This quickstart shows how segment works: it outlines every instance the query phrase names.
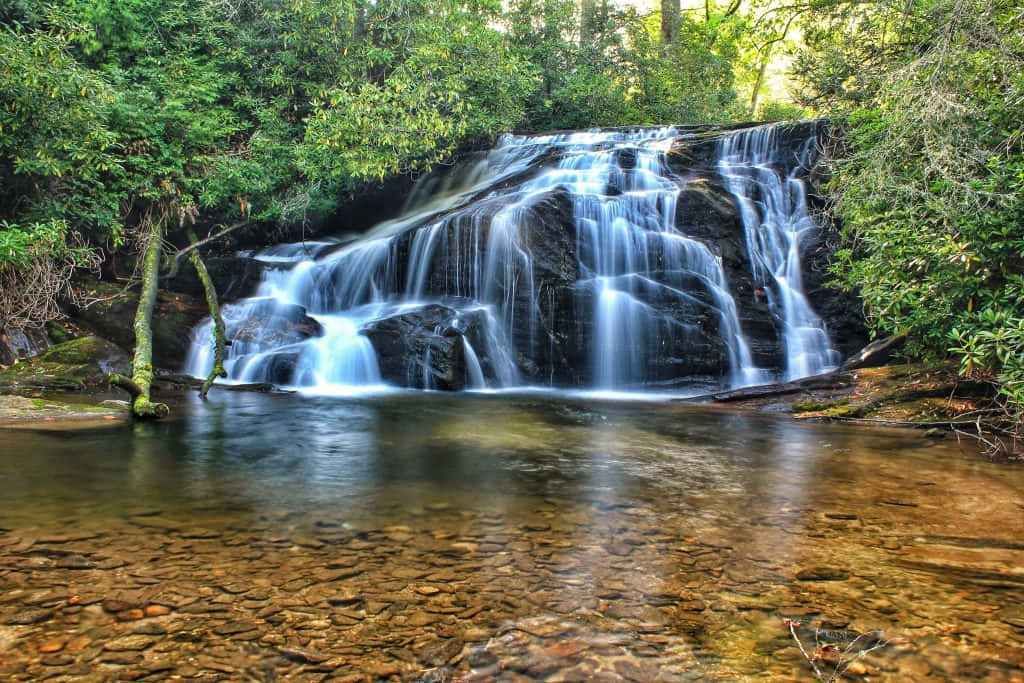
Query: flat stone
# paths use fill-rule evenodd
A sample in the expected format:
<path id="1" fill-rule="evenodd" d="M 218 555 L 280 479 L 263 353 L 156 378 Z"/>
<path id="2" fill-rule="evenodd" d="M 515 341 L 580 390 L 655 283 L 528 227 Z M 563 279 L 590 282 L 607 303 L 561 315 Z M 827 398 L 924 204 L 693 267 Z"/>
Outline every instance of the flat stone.
<path id="1" fill-rule="evenodd" d="M 131 635 L 114 639 L 104 644 L 103 649 L 109 651 L 117 652 L 134 651 L 140 651 L 148 648 L 156 642 L 154 638 L 144 635 Z"/>
<path id="2" fill-rule="evenodd" d="M 801 581 L 838 581 L 845 580 L 849 577 L 849 573 L 841 568 L 822 566 L 800 569 L 796 574 L 796 578 Z"/>
<path id="3" fill-rule="evenodd" d="M 41 662 L 46 666 L 59 667 L 64 667 L 73 664 L 75 660 L 71 655 L 62 653 L 58 654 L 51 654 L 41 658 Z"/>
<path id="4" fill-rule="evenodd" d="M 63 650 L 66 644 L 66 640 L 62 636 L 45 641 L 38 646 L 37 649 L 40 653 L 50 654 L 48 653 L 55 653 Z"/>
<path id="5" fill-rule="evenodd" d="M 246 620 L 236 620 L 218 626 L 212 629 L 215 634 L 223 636 L 244 633 L 249 631 L 258 630 L 258 626 L 254 622 Z"/>
<path id="6" fill-rule="evenodd" d="M 281 646 L 276 649 L 280 654 L 295 661 L 310 663 L 321 663 L 329 660 L 331 656 L 296 647 L 289 647 Z"/>
<path id="7" fill-rule="evenodd" d="M 327 597 L 326 600 L 330 605 L 343 605 L 358 603 L 362 598 L 358 595 L 354 593 L 339 593 Z"/>
<path id="8" fill-rule="evenodd" d="M 99 533 L 82 531 L 80 532 L 70 532 L 63 534 L 57 534 L 40 537 L 37 542 L 43 544 L 65 544 L 71 542 L 87 540 L 93 539 L 98 537 Z"/>
<path id="9" fill-rule="evenodd" d="M 236 668 L 213 657 L 207 656 L 197 656 L 195 664 L 202 669 L 207 669 L 224 673 L 231 674 L 235 673 Z"/>
<path id="10" fill-rule="evenodd" d="M 8 625 L 33 625 L 50 619 L 53 615 L 53 610 L 30 608 L 18 611 L 13 616 L 6 619 L 4 623 Z"/>
<path id="11" fill-rule="evenodd" d="M 407 618 L 404 625 L 419 628 L 431 625 L 437 623 L 442 618 L 441 615 L 426 612 L 422 612 L 413 615 Z"/>
<path id="12" fill-rule="evenodd" d="M 123 666 L 136 664 L 143 660 L 143 656 L 141 653 L 132 651 L 118 652 L 106 652 L 99 658 L 103 663 L 114 664 Z"/>
<path id="13" fill-rule="evenodd" d="M 414 588 L 415 591 L 420 594 L 426 596 L 430 596 L 435 595 L 441 592 L 440 589 L 434 586 L 426 585 L 421 585 Z"/>
<path id="14" fill-rule="evenodd" d="M 64 557 L 57 561 L 55 566 L 60 569 L 86 570 L 94 568 L 94 563 L 83 555 L 71 555 L 70 556 Z"/>
<path id="15" fill-rule="evenodd" d="M 547 647 L 544 651 L 547 656 L 558 658 L 571 657 L 579 654 L 591 648 L 591 644 L 585 641 L 579 640 L 562 640 Z"/>
<path id="16" fill-rule="evenodd" d="M 145 615 L 143 610 L 139 608 L 132 608 L 134 609 L 125 610 L 117 613 L 116 616 L 117 620 L 122 621 L 136 621 L 142 619 Z"/>
<path id="17" fill-rule="evenodd" d="M 65 648 L 67 652 L 74 653 L 80 653 L 94 641 L 88 636 L 79 636 L 67 642 Z"/>
<path id="18" fill-rule="evenodd" d="M 367 601 L 363 607 L 368 615 L 377 615 L 389 607 L 392 603 L 375 601 Z"/>
<path id="19" fill-rule="evenodd" d="M 102 606 L 104 610 L 110 613 L 116 613 L 129 610 L 139 606 L 135 603 L 117 599 L 107 599 L 102 602 Z"/>

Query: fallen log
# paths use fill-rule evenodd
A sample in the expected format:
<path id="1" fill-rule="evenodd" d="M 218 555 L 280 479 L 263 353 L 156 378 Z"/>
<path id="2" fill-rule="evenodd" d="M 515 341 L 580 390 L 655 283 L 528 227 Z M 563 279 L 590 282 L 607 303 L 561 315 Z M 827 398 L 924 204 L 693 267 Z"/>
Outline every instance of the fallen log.
<path id="1" fill-rule="evenodd" d="M 679 399 L 686 402 L 733 402 L 799 393 L 812 390 L 845 388 L 854 385 L 854 378 L 850 373 L 836 371 L 789 382 L 753 386 L 717 392 Z"/>

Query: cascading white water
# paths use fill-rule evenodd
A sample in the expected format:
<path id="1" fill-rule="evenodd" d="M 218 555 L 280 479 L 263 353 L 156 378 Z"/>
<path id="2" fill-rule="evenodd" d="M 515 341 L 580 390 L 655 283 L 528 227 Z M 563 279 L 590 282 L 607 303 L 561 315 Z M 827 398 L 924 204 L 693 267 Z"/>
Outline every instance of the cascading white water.
<path id="1" fill-rule="evenodd" d="M 787 381 L 835 370 L 842 359 L 833 346 L 822 320 L 811 307 L 804 293 L 800 253 L 801 240 L 808 232 L 817 230 L 818 226 L 808 210 L 806 182 L 796 174 L 806 170 L 814 139 L 808 139 L 799 150 L 780 149 L 777 137 L 778 126 L 767 125 L 744 130 L 722 138 L 720 145 L 719 166 L 722 175 L 740 206 L 752 272 L 756 281 L 763 287 L 771 307 L 781 319 L 786 358 L 783 376 Z M 777 166 L 785 153 L 793 155 L 796 162 L 786 172 Z"/>
<path id="2" fill-rule="evenodd" d="M 677 229 L 677 197 L 688 181 L 672 172 L 665 155 L 687 132 L 667 127 L 504 137 L 494 149 L 440 178 L 429 177 L 417 185 L 401 216 L 349 241 L 277 245 L 254 255 L 265 267 L 255 296 L 223 307 L 228 336 L 232 341 L 226 366 L 232 381 L 272 383 L 329 392 L 360 390 L 392 383 L 433 388 L 439 380 L 451 388 L 503 388 L 529 385 L 574 386 L 603 390 L 642 390 L 665 385 L 684 386 L 690 374 L 729 388 L 771 380 L 772 368 L 757 368 L 741 326 L 741 317 L 717 247 Z M 799 231 L 813 227 L 796 175 L 783 178 L 778 202 L 770 178 L 745 169 L 760 163 L 743 155 L 772 153 L 740 132 L 725 136 L 719 166 L 741 205 L 756 279 L 768 272 L 777 284 L 772 295 L 786 323 L 787 378 L 821 371 L 833 361 L 827 333 L 802 296 L 797 248 Z M 196 330 L 185 371 L 203 377 L 212 366 L 212 328 L 208 322 Z M 756 183 L 771 200 L 769 208 L 757 208 L 750 189 Z M 781 236 L 759 237 L 762 213 Z M 402 371 L 380 353 L 404 353 Z M 774 249 L 786 239 L 784 256 L 776 259 Z"/>

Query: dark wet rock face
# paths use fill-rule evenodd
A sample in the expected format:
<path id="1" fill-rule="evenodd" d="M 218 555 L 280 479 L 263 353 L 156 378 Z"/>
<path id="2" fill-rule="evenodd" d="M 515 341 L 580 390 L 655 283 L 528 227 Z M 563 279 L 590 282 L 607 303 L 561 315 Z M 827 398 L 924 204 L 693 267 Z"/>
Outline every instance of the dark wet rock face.
<path id="1" fill-rule="evenodd" d="M 203 261 L 217 290 L 219 300 L 223 303 L 231 302 L 251 293 L 259 283 L 265 265 L 250 257 L 235 255 L 203 255 Z M 174 279 L 164 283 L 165 288 L 201 299 L 205 296 L 203 286 L 191 264 L 182 262 L 178 273 Z"/>
<path id="2" fill-rule="evenodd" d="M 40 353 L 48 347 L 50 343 L 45 330 L 40 328 L 31 329 L 11 328 L 0 328 L 0 365 L 9 365 L 19 359 L 31 357 Z"/>
<path id="3" fill-rule="evenodd" d="M 381 378 L 388 383 L 421 389 L 461 390 L 467 385 L 467 369 L 462 336 L 475 321 L 461 321 L 456 310 L 440 305 L 429 305 L 407 313 L 399 313 L 374 322 L 362 329 L 360 333 L 369 338 L 378 357 Z"/>
<path id="4" fill-rule="evenodd" d="M 138 304 L 138 288 L 125 290 L 120 286 L 103 282 L 89 282 L 82 285 L 87 294 L 81 306 L 69 307 L 68 314 L 74 322 L 113 342 L 124 349 L 135 348 L 134 321 Z M 189 331 L 207 315 L 208 310 L 205 303 L 201 298 L 171 291 L 160 291 L 153 316 L 153 342 L 154 364 L 162 368 L 179 368 L 187 355 L 191 342 Z"/>

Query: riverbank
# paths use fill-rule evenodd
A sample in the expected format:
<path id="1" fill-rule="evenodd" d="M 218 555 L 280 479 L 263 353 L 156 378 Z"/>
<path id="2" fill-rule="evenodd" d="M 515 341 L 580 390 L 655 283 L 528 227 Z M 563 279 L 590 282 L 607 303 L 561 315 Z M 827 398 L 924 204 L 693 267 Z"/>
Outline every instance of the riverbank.
<path id="1" fill-rule="evenodd" d="M 787 414 L 798 420 L 822 421 L 879 427 L 894 427 L 924 430 L 926 437 L 940 439 L 951 435 L 978 440 L 989 457 L 1020 459 L 1023 444 L 1013 439 L 1012 432 L 1020 427 L 1008 423 L 1004 414 L 995 403 L 991 384 L 961 379 L 954 364 L 898 363 L 839 372 L 785 384 L 746 388 L 712 395 L 713 402 L 759 411 Z"/>

